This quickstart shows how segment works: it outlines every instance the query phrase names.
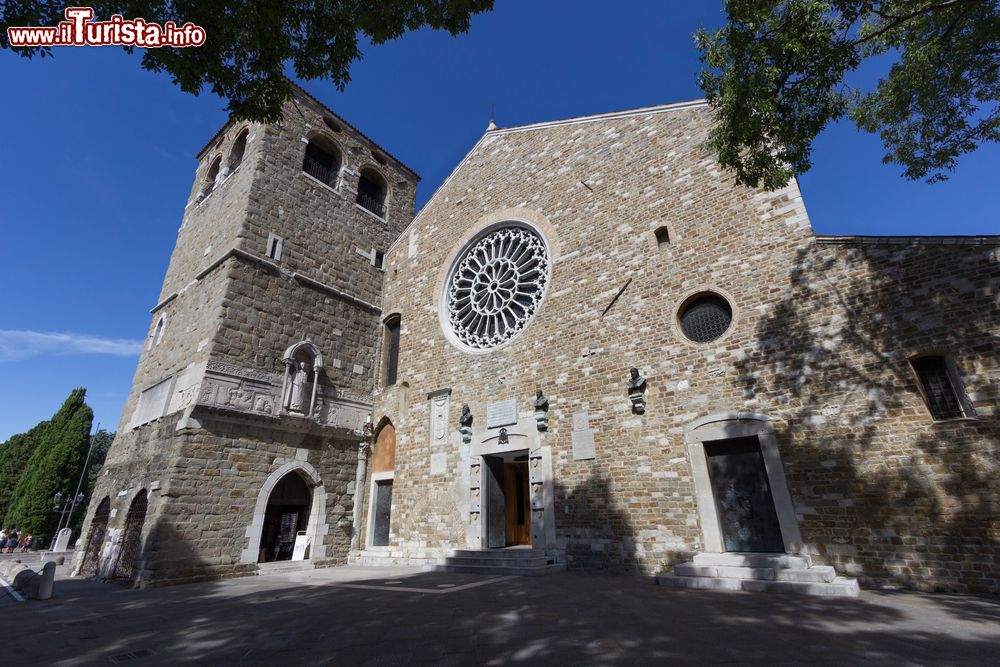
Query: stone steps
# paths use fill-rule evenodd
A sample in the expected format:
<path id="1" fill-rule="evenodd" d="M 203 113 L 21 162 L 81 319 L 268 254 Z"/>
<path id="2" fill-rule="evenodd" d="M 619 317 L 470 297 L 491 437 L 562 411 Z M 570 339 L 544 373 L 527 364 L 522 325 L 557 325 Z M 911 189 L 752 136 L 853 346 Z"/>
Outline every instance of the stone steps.
<path id="1" fill-rule="evenodd" d="M 708 590 L 794 593 L 819 596 L 856 597 L 859 593 L 857 580 L 838 576 L 831 566 L 813 566 L 807 556 L 784 554 L 727 553 L 722 554 L 697 554 L 692 561 L 674 567 L 673 572 L 656 577 L 657 584 L 669 587 Z"/>
<path id="2" fill-rule="evenodd" d="M 810 557 L 804 555 L 784 554 L 774 554 L 747 552 L 729 552 L 725 553 L 704 553 L 696 554 L 693 559 L 693 564 L 699 566 L 709 566 L 767 568 L 784 569 L 808 569 L 812 565 Z"/>
<path id="3" fill-rule="evenodd" d="M 525 567 L 511 566 L 465 565 L 458 565 L 446 563 L 437 565 L 433 569 L 437 572 L 442 572 L 472 574 L 516 576 L 540 576 L 565 570 L 565 564 L 556 563 L 540 566 Z"/>
<path id="4" fill-rule="evenodd" d="M 316 569 L 311 560 L 304 560 L 300 561 L 279 561 L 268 563 L 258 563 L 258 575 L 283 574 L 288 573 L 301 572 Z"/>
<path id="5" fill-rule="evenodd" d="M 542 551 L 530 549 L 493 549 L 489 550 L 457 550 L 449 557 L 441 560 L 434 566 L 434 571 L 445 572 L 493 575 L 538 576 L 565 569 L 565 565 L 556 562 L 554 557 L 548 556 Z"/>
<path id="6" fill-rule="evenodd" d="M 679 576 L 768 580 L 787 581 L 832 582 L 836 576 L 834 568 L 830 566 L 815 566 L 805 569 L 782 569 L 767 567 L 700 566 L 691 564 L 683 564 L 674 567 L 673 573 Z"/>

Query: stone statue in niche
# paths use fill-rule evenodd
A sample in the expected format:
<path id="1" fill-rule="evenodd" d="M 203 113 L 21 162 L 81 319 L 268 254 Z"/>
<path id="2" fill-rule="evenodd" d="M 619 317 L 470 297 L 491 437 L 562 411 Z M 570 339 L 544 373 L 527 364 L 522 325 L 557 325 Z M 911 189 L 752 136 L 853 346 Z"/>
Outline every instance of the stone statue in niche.
<path id="1" fill-rule="evenodd" d="M 548 417 L 549 403 L 548 398 L 544 396 L 542 389 L 538 388 L 536 394 L 534 401 L 534 417 L 536 421 L 537 429 L 542 432 L 547 431 L 548 425 Z"/>
<path id="2" fill-rule="evenodd" d="M 292 371 L 290 382 L 290 387 L 288 408 L 290 412 L 302 414 L 307 414 L 311 395 L 309 391 L 309 372 L 305 362 L 300 361 L 297 366 Z"/>
<path id="3" fill-rule="evenodd" d="M 462 436 L 463 443 L 467 444 L 471 442 L 473 416 L 468 404 L 463 404 L 462 412 L 459 420 L 460 426 L 459 430 Z"/>
<path id="4" fill-rule="evenodd" d="M 318 401 L 319 380 L 323 365 L 319 349 L 307 339 L 296 343 L 287 349 L 282 358 L 285 368 L 280 397 L 280 413 L 315 418 L 320 412 L 321 405 Z"/>
<path id="5" fill-rule="evenodd" d="M 645 393 L 646 387 L 646 379 L 640 375 L 638 369 L 634 367 L 630 369 L 630 378 L 628 382 L 628 393 L 631 403 L 634 414 L 644 414 L 646 405 Z"/>

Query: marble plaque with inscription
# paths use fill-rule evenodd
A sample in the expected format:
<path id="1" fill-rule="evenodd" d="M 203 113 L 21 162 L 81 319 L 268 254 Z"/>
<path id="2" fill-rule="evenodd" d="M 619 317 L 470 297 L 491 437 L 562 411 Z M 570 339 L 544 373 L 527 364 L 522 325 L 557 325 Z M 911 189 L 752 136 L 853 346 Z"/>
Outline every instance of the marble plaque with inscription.
<path id="1" fill-rule="evenodd" d="M 512 425 L 517 423 L 517 406 L 515 398 L 506 400 L 493 402 L 488 403 L 486 407 L 486 428 L 497 428 L 505 426 Z"/>
<path id="2" fill-rule="evenodd" d="M 572 431 L 571 435 L 573 450 L 573 460 L 580 460 L 595 459 L 594 432 L 588 429 L 586 430 Z"/>
<path id="3" fill-rule="evenodd" d="M 449 431 L 450 397 L 448 393 L 441 392 L 430 396 L 430 412 L 431 416 L 430 431 L 430 443 L 432 446 L 436 444 L 442 444 L 446 441 Z"/>

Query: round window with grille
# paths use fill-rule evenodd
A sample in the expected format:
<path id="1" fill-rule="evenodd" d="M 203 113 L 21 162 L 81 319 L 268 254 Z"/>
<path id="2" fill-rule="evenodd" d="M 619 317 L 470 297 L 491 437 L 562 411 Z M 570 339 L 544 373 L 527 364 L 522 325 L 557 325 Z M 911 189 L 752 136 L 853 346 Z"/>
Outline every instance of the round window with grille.
<path id="1" fill-rule="evenodd" d="M 728 329 L 732 321 L 732 308 L 726 300 L 715 294 L 701 294 L 689 299 L 680 312 L 680 324 L 682 331 L 686 337 L 695 342 L 703 343 L 715 340 L 722 336 Z"/>
<path id="2" fill-rule="evenodd" d="M 549 281 L 549 260 L 547 248 L 541 237 L 530 228 L 511 224 L 490 231 L 472 242 L 457 258 L 446 282 L 444 296 L 444 313 L 448 327 L 461 344 L 475 350 L 492 349 L 510 340 L 525 328 L 541 302 Z"/>

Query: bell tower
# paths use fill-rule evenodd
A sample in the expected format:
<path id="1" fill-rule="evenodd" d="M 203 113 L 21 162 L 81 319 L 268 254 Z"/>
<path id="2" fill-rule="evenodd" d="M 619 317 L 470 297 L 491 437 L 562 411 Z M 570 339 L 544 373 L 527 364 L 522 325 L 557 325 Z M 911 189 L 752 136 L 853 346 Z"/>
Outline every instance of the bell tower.
<path id="1" fill-rule="evenodd" d="M 384 252 L 412 219 L 418 175 L 303 90 L 297 89 L 280 122 L 269 125 L 229 121 L 198 154 L 199 164 L 158 302 L 153 306 L 149 333 L 107 462 L 88 511 L 79 572 L 145 585 L 248 574 L 275 560 L 302 560 L 304 567 L 345 562 L 349 545 L 358 444 L 370 413 L 378 345 L 382 327 L 381 296 Z M 143 497 L 141 522 L 129 511 L 137 497 Z"/>

